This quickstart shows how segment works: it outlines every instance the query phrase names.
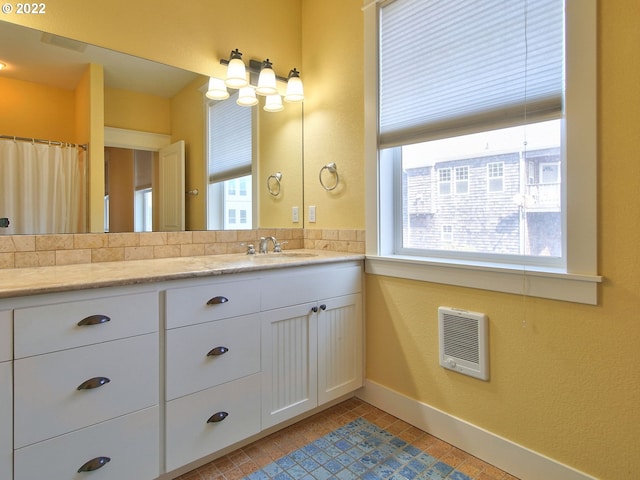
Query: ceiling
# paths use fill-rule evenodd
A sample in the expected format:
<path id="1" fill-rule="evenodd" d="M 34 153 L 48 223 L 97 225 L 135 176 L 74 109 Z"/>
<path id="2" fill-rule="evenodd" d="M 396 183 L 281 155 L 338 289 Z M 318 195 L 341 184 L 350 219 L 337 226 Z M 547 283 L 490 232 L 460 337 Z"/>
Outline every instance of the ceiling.
<path id="1" fill-rule="evenodd" d="M 103 65 L 105 87 L 129 90 L 170 98 L 198 76 L 194 73 L 125 54 L 68 39 L 0 20 L 0 62 L 8 66 L 0 72 L 0 76 L 39 83 L 71 90 L 75 89 L 88 64 L 94 63 Z"/>

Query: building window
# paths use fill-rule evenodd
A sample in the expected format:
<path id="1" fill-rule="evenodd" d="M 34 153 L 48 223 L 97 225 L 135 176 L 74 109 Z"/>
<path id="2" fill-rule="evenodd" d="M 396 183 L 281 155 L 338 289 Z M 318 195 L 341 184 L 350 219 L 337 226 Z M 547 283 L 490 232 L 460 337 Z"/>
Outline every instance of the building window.
<path id="1" fill-rule="evenodd" d="M 469 168 L 465 166 L 463 167 L 455 167 L 455 188 L 456 194 L 460 195 L 469 194 Z"/>
<path id="2" fill-rule="evenodd" d="M 438 189 L 440 195 L 451 195 L 452 174 L 450 168 L 443 168 L 438 170 L 438 183 L 439 191 Z"/>
<path id="3" fill-rule="evenodd" d="M 451 225 L 443 225 L 441 231 L 441 241 L 444 243 L 451 243 L 453 240 L 453 226 Z"/>
<path id="4" fill-rule="evenodd" d="M 488 191 L 491 192 L 502 192 L 504 188 L 504 163 L 500 162 L 495 162 L 487 164 Z"/>
<path id="5" fill-rule="evenodd" d="M 366 168 L 377 173 L 368 177 L 367 219 L 378 227 L 367 237 L 370 273 L 393 271 L 392 262 L 377 262 L 377 257 L 405 263 L 407 257 L 438 263 L 442 268 L 417 271 L 415 278 L 492 289 L 483 276 L 460 268 L 460 264 L 476 270 L 481 263 L 497 281 L 494 289 L 592 303 L 600 279 L 596 274 L 595 200 L 583 210 L 577 199 L 595 197 L 595 40 L 596 1 L 554 0 L 499 2 L 492 0 L 462 3 L 455 9 L 449 1 L 396 0 L 368 5 L 365 9 L 367 28 L 365 105 L 377 105 L 377 125 L 365 114 L 366 159 L 378 160 Z M 539 272 L 527 285 L 527 291 L 507 285 L 511 269 L 521 275 Z M 419 51 L 426 60 L 407 70 L 404 56 L 397 52 Z M 570 288 L 565 292 L 549 288 L 543 270 L 550 276 L 559 275 Z M 420 199 L 435 206 L 426 213 L 411 206 L 418 194 L 410 189 L 421 185 Z M 429 199 L 427 185 L 437 185 L 439 197 Z M 408 273 L 406 266 L 394 271 L 399 277 Z M 579 282 L 565 274 L 586 274 Z M 455 269 L 441 276 L 445 265 L 455 265 Z M 455 245 L 444 226 L 456 232 Z M 397 71 L 403 71 L 403 83 L 397 83 Z M 579 288 L 580 294 L 568 290 Z"/>

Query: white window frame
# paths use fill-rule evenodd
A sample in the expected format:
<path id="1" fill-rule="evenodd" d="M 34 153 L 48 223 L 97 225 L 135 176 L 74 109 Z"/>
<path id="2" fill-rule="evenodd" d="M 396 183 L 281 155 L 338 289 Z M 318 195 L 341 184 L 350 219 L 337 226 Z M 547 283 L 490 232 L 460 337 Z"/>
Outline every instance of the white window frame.
<path id="1" fill-rule="evenodd" d="M 441 196 L 449 196 L 453 194 L 453 185 L 452 178 L 453 172 L 451 168 L 447 167 L 448 168 L 441 168 L 437 170 L 438 174 L 438 194 Z M 448 180 L 442 180 L 443 172 L 448 172 Z M 442 191 L 442 187 L 447 184 L 448 192 L 444 193 Z"/>
<path id="2" fill-rule="evenodd" d="M 365 116 L 366 248 L 366 273 L 375 274 L 545 298 L 589 304 L 598 304 L 598 285 L 603 279 L 597 273 L 597 213 L 596 42 L 597 13 L 595 0 L 566 0 L 566 92 L 564 100 L 565 120 L 563 126 L 563 155 L 566 159 L 563 174 L 566 181 L 563 186 L 566 209 L 566 223 L 563 227 L 566 234 L 566 268 L 554 268 L 529 265 L 511 265 L 398 255 L 394 254 L 394 206 L 397 201 L 392 190 L 394 175 L 390 162 L 380 162 L 378 146 L 378 46 L 379 5 L 384 0 L 365 0 L 363 9 L 365 28 Z"/>
<path id="3" fill-rule="evenodd" d="M 470 184 L 469 179 L 470 171 L 469 166 L 457 166 L 453 168 L 454 173 L 455 195 L 469 195 L 470 191 Z M 459 174 L 464 172 L 464 178 L 459 180 Z M 461 187 L 464 186 L 464 189 Z"/>

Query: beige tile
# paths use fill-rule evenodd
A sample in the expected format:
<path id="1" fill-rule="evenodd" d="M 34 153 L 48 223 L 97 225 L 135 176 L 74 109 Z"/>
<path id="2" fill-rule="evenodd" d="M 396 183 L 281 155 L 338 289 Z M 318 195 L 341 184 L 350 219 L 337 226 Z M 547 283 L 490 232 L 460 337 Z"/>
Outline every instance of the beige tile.
<path id="1" fill-rule="evenodd" d="M 192 234 L 192 243 L 196 244 L 197 243 L 202 243 L 206 244 L 215 243 L 217 240 L 215 231 L 193 231 Z"/>
<path id="2" fill-rule="evenodd" d="M 167 232 L 146 232 L 140 234 L 139 241 L 139 246 L 158 246 L 167 244 Z"/>
<path id="3" fill-rule="evenodd" d="M 54 266 L 56 261 L 55 251 L 42 251 L 40 252 L 23 252 L 15 254 L 15 268 L 22 268 L 44 266 Z"/>
<path id="4" fill-rule="evenodd" d="M 357 230 L 357 236 L 356 240 L 358 241 L 365 242 L 366 240 L 366 230 Z"/>
<path id="5" fill-rule="evenodd" d="M 92 256 L 91 253 L 91 249 L 75 249 L 71 250 L 57 250 L 55 253 L 55 265 L 69 265 L 91 263 Z"/>
<path id="6" fill-rule="evenodd" d="M 35 240 L 36 236 L 34 235 L 16 235 L 12 237 L 16 252 L 28 252 L 36 250 L 35 244 Z"/>
<path id="7" fill-rule="evenodd" d="M 161 246 L 153 246 L 153 252 L 154 258 L 169 258 L 180 257 L 180 245 L 163 245 Z"/>
<path id="8" fill-rule="evenodd" d="M 342 241 L 356 241 L 357 239 L 357 231 L 355 230 L 338 230 L 338 239 Z"/>
<path id="9" fill-rule="evenodd" d="M 364 254 L 365 252 L 365 246 L 364 242 L 349 242 L 347 252 L 349 253 L 360 254 Z"/>
<path id="10" fill-rule="evenodd" d="M 212 243 L 205 245 L 204 254 L 207 255 L 219 255 L 228 253 L 227 250 L 227 243 Z M 246 248 L 245 246 L 241 248 Z"/>
<path id="11" fill-rule="evenodd" d="M 92 257 L 91 259 L 92 263 L 108 262 L 117 261 L 124 261 L 124 247 L 116 247 L 114 248 L 101 248 L 92 250 Z"/>
<path id="12" fill-rule="evenodd" d="M 180 256 L 183 257 L 196 256 L 200 256 L 204 255 L 204 244 L 181 244 L 180 247 Z"/>
<path id="13" fill-rule="evenodd" d="M 314 240 L 318 240 L 322 239 L 322 230 L 316 229 L 305 229 L 304 231 L 304 235 L 306 239 Z"/>
<path id="14" fill-rule="evenodd" d="M 238 236 L 236 231 L 234 230 L 230 230 L 228 231 L 216 231 L 215 234 L 215 241 L 218 242 L 224 242 L 228 243 L 233 242 L 237 242 L 238 240 Z"/>
<path id="15" fill-rule="evenodd" d="M 188 244 L 192 243 L 192 232 L 188 231 L 183 232 L 167 232 L 167 245 L 173 245 L 177 244 L 179 245 L 184 244 Z"/>
<path id="16" fill-rule="evenodd" d="M 108 233 L 108 247 L 112 248 L 117 247 L 130 247 L 139 245 L 139 241 L 140 233 Z"/>
<path id="17" fill-rule="evenodd" d="M 331 229 L 323 229 L 322 232 L 322 237 L 320 237 L 324 240 L 338 240 L 339 238 L 339 230 Z"/>
<path id="18" fill-rule="evenodd" d="M 86 249 L 87 248 L 93 249 L 94 248 L 104 248 L 108 246 L 108 234 L 101 233 L 99 234 L 74 234 L 74 248 Z"/>
<path id="19" fill-rule="evenodd" d="M 13 253 L 0 253 L 0 269 L 10 269 L 15 268 L 15 254 Z"/>
<path id="20" fill-rule="evenodd" d="M 13 238 L 15 236 L 0 236 L 0 253 L 4 253 L 13 252 L 16 250 Z"/>
<path id="21" fill-rule="evenodd" d="M 239 242 L 252 243 L 256 243 L 259 237 L 258 236 L 256 231 L 254 230 L 241 230 L 237 231 L 237 241 Z"/>
<path id="22" fill-rule="evenodd" d="M 52 250 L 73 249 L 74 245 L 73 240 L 74 234 L 57 234 L 55 235 L 37 235 L 35 240 L 36 250 L 41 251 L 45 250 L 48 251 Z"/>
<path id="23" fill-rule="evenodd" d="M 133 260 L 154 259 L 154 246 L 140 246 L 138 247 L 124 247 L 124 260 Z"/>

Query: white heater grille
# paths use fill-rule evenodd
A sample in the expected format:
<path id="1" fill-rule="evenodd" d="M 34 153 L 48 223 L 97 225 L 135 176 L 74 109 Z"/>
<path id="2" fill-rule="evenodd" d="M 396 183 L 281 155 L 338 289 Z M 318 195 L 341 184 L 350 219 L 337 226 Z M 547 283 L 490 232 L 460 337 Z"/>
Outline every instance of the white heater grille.
<path id="1" fill-rule="evenodd" d="M 485 314 L 446 307 L 438 307 L 440 355 L 440 366 L 474 377 L 487 381 L 489 377 L 488 360 L 488 319 Z"/>

